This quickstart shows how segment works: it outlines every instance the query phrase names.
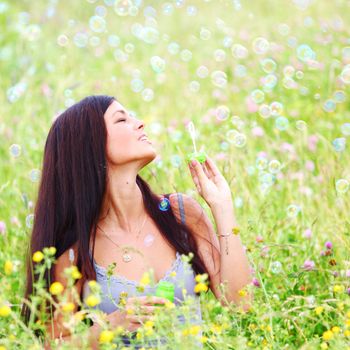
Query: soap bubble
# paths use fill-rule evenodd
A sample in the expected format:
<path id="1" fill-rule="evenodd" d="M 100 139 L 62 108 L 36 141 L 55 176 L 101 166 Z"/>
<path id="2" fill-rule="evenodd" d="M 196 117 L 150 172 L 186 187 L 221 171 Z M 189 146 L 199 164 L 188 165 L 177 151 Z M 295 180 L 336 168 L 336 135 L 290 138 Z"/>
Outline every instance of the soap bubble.
<path id="1" fill-rule="evenodd" d="M 238 133 L 234 136 L 234 140 L 233 142 L 234 146 L 239 147 L 237 148 L 241 148 L 245 146 L 246 144 L 246 136 L 242 133 Z"/>
<path id="2" fill-rule="evenodd" d="M 293 218 L 297 216 L 301 209 L 298 205 L 297 205 L 292 204 L 288 206 L 286 210 L 287 214 L 287 216 Z"/>
<path id="3" fill-rule="evenodd" d="M 335 111 L 336 107 L 336 103 L 332 100 L 330 99 L 326 101 L 325 102 L 323 105 L 323 109 L 327 112 L 331 112 Z"/>
<path id="4" fill-rule="evenodd" d="M 282 114 L 283 110 L 283 104 L 277 101 L 275 101 L 270 104 L 271 114 L 271 115 L 276 116 L 280 116 Z"/>
<path id="5" fill-rule="evenodd" d="M 131 81 L 131 87 L 132 91 L 136 92 L 140 92 L 142 91 L 144 87 L 144 82 L 140 79 L 136 78 Z"/>
<path id="6" fill-rule="evenodd" d="M 302 45 L 300 45 L 297 49 L 297 56 L 300 60 L 305 62 L 310 60 L 314 60 L 316 59 L 316 55 L 314 51 L 308 45 L 304 44 Z"/>
<path id="7" fill-rule="evenodd" d="M 140 34 L 141 34 L 141 39 L 145 42 L 149 44 L 156 44 L 159 40 L 159 33 L 157 29 L 152 27 L 143 27 Z"/>
<path id="8" fill-rule="evenodd" d="M 116 47 L 120 45 L 120 38 L 116 35 L 109 35 L 107 41 L 108 39 L 108 45 L 112 47 Z"/>
<path id="9" fill-rule="evenodd" d="M 180 49 L 180 45 L 179 44 L 175 42 L 171 42 L 168 46 L 167 48 L 169 53 L 173 55 L 177 54 L 178 53 Z"/>
<path id="10" fill-rule="evenodd" d="M 337 138 L 332 141 L 332 145 L 333 145 L 335 151 L 337 152 L 341 152 L 345 150 L 346 144 L 346 139 L 342 137 L 343 138 Z"/>
<path id="11" fill-rule="evenodd" d="M 59 35 L 57 38 L 57 43 L 58 45 L 63 47 L 66 46 L 67 46 L 68 42 L 69 41 L 67 36 L 62 34 L 63 35 Z"/>
<path id="12" fill-rule="evenodd" d="M 170 201 L 166 198 L 165 197 L 160 201 L 159 206 L 158 206 L 161 211 L 166 211 L 170 209 Z"/>
<path id="13" fill-rule="evenodd" d="M 222 88 L 226 86 L 227 82 L 227 76 L 225 72 L 221 71 L 215 71 L 211 74 L 211 78 L 213 85 L 217 86 Z"/>
<path id="14" fill-rule="evenodd" d="M 264 77 L 263 77 L 262 81 L 264 90 L 269 90 L 273 89 L 276 85 L 278 80 L 276 76 L 273 74 L 269 74 Z"/>
<path id="15" fill-rule="evenodd" d="M 259 177 L 258 178 L 260 183 L 265 185 L 269 187 L 271 187 L 274 183 L 276 179 L 274 175 L 270 173 L 263 170 L 262 169 L 259 173 Z"/>
<path id="16" fill-rule="evenodd" d="M 29 177 L 32 182 L 38 182 L 40 178 L 40 170 L 38 169 L 32 169 L 29 174 Z"/>
<path id="17" fill-rule="evenodd" d="M 289 125 L 289 121 L 286 117 L 282 116 L 281 116 L 277 118 L 276 118 L 275 122 L 275 126 L 277 129 L 282 131 L 287 129 Z"/>
<path id="18" fill-rule="evenodd" d="M 251 97 L 254 102 L 258 104 L 259 104 L 264 101 L 265 95 L 263 91 L 258 89 L 251 91 Z"/>
<path id="19" fill-rule="evenodd" d="M 269 162 L 268 166 L 270 173 L 276 174 L 280 172 L 281 167 L 281 163 L 278 160 L 274 159 Z"/>
<path id="20" fill-rule="evenodd" d="M 152 100 L 154 98 L 154 94 L 153 90 L 149 88 L 145 88 L 142 92 L 141 95 L 144 101 L 148 102 Z"/>
<path id="21" fill-rule="evenodd" d="M 261 59 L 260 64 L 264 72 L 269 74 L 274 72 L 276 69 L 277 65 L 275 61 L 273 59 L 269 58 L 266 58 L 262 60 Z"/>
<path id="22" fill-rule="evenodd" d="M 256 160 L 255 165 L 257 169 L 262 170 L 266 168 L 268 164 L 268 161 L 266 157 L 264 157 L 260 156 L 256 158 Z"/>
<path id="23" fill-rule="evenodd" d="M 259 112 L 260 116 L 264 118 L 265 119 L 269 118 L 271 115 L 271 111 L 270 106 L 266 104 L 262 104 L 259 108 Z"/>
<path id="24" fill-rule="evenodd" d="M 243 206 L 243 198 L 238 196 L 236 198 L 235 196 L 234 203 L 235 207 L 240 208 Z"/>
<path id="25" fill-rule="evenodd" d="M 348 191 L 349 187 L 349 182 L 345 179 L 340 179 L 336 181 L 336 185 L 335 185 L 337 192 L 342 193 L 344 193 Z"/>
<path id="26" fill-rule="evenodd" d="M 267 39 L 266 39 L 262 37 L 257 37 L 259 38 L 254 39 L 253 44 L 252 44 L 254 52 L 258 54 L 265 54 L 269 49 L 270 45 Z"/>
<path id="27" fill-rule="evenodd" d="M 104 32 L 106 29 L 106 21 L 102 17 L 95 15 L 96 16 L 92 16 L 89 21 L 89 26 L 91 30 L 95 32 L 100 33 Z"/>
<path id="28" fill-rule="evenodd" d="M 118 16 L 127 16 L 129 13 L 131 7 L 133 7 L 132 1 L 130 0 L 115 0 L 114 6 L 114 10 Z"/>
<path id="29" fill-rule="evenodd" d="M 198 68 L 196 72 L 198 77 L 203 79 L 207 77 L 209 73 L 209 71 L 207 67 L 202 65 L 203 66 L 198 67 Z"/>
<path id="30" fill-rule="evenodd" d="M 247 70 L 245 66 L 243 65 L 237 65 L 234 69 L 234 75 L 238 77 L 243 77 L 247 75 Z"/>
<path id="31" fill-rule="evenodd" d="M 217 107 L 215 113 L 217 119 L 221 121 L 222 121 L 226 120 L 229 116 L 230 115 L 230 111 L 228 107 L 224 105 Z"/>
<path id="32" fill-rule="evenodd" d="M 209 30 L 205 28 L 201 28 L 199 37 L 200 37 L 201 40 L 209 40 L 211 36 L 211 34 L 210 30 Z"/>
<path id="33" fill-rule="evenodd" d="M 345 123 L 341 125 L 341 130 L 342 134 L 346 136 L 350 136 L 350 123 Z"/>
<path id="34" fill-rule="evenodd" d="M 152 58 L 151 56 L 150 63 L 152 68 L 154 72 L 159 73 L 163 72 L 166 64 L 164 59 L 158 56 L 153 56 Z"/>
<path id="35" fill-rule="evenodd" d="M 242 59 L 246 58 L 248 56 L 248 52 L 247 48 L 240 44 L 235 44 L 234 46 L 233 44 L 231 51 L 233 56 L 237 58 Z"/>
<path id="36" fill-rule="evenodd" d="M 226 55 L 225 51 L 221 49 L 216 49 L 218 50 L 215 50 L 214 54 L 214 58 L 216 62 L 222 62 L 226 59 Z"/>
<path id="37" fill-rule="evenodd" d="M 88 42 L 88 35 L 85 33 L 79 32 L 75 34 L 73 38 L 73 41 L 76 46 L 80 48 L 86 47 Z"/>
<path id="38" fill-rule="evenodd" d="M 13 144 L 9 147 L 10 155 L 15 158 L 16 158 L 20 156 L 21 154 L 21 146 L 17 144 Z"/>
<path id="39" fill-rule="evenodd" d="M 277 261 L 275 261 L 270 264 L 270 271 L 274 274 L 279 274 L 282 270 L 282 266 L 281 262 Z"/>
<path id="40" fill-rule="evenodd" d="M 340 75 L 340 79 L 346 84 L 350 84 L 350 64 L 349 64 L 345 66 L 342 71 Z"/>
<path id="41" fill-rule="evenodd" d="M 345 92 L 341 90 L 338 90 L 334 92 L 333 97 L 333 98 L 336 103 L 340 103 L 345 102 L 346 98 Z"/>
<path id="42" fill-rule="evenodd" d="M 307 130 L 307 123 L 305 121 L 301 120 L 297 120 L 296 123 L 296 128 L 301 131 L 303 131 Z"/>
<path id="43" fill-rule="evenodd" d="M 239 131 L 238 131 L 234 129 L 231 129 L 226 132 L 226 136 L 227 140 L 231 143 L 234 143 L 235 138 L 238 133 L 239 135 Z"/>
<path id="44" fill-rule="evenodd" d="M 288 65 L 284 67 L 283 72 L 285 77 L 287 77 L 292 78 L 295 72 L 295 68 L 293 66 L 289 65 Z"/>

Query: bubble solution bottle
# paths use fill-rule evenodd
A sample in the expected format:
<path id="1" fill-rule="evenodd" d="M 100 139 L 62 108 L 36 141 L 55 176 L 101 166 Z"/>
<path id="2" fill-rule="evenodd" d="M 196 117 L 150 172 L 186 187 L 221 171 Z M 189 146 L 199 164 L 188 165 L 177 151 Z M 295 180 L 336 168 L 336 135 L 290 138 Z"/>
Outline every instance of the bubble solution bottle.
<path id="1" fill-rule="evenodd" d="M 193 159 L 195 159 L 199 161 L 200 163 L 204 163 L 206 160 L 206 156 L 205 152 L 201 150 L 199 151 L 198 152 L 196 147 L 195 140 L 195 130 L 193 122 L 191 120 L 188 125 L 188 131 L 190 134 L 193 144 L 194 148 L 194 152 L 190 153 L 186 156 L 186 160 L 189 162 Z"/>
<path id="2" fill-rule="evenodd" d="M 173 303 L 174 301 L 175 291 L 175 287 L 173 283 L 165 281 L 160 281 L 157 286 L 156 292 L 156 296 L 161 297 L 167 299 L 171 302 Z M 162 304 L 156 304 L 154 305 L 161 306 L 165 306 Z"/>

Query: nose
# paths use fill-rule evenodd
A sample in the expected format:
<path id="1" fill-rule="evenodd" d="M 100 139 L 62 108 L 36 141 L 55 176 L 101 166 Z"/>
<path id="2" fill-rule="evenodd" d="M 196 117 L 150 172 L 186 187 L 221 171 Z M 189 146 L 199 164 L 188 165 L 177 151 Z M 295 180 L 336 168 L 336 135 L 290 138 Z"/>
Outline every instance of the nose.
<path id="1" fill-rule="evenodd" d="M 136 124 L 137 124 L 137 129 L 141 129 L 144 128 L 144 122 L 142 120 L 138 120 Z"/>

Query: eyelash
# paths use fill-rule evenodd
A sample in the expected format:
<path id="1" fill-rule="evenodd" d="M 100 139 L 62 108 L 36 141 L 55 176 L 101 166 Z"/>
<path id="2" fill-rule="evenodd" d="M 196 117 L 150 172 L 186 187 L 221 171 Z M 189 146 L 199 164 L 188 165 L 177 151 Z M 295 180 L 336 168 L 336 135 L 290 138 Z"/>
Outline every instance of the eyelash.
<path id="1" fill-rule="evenodd" d="M 126 119 L 121 119 L 117 121 L 117 123 L 121 121 L 126 121 Z"/>

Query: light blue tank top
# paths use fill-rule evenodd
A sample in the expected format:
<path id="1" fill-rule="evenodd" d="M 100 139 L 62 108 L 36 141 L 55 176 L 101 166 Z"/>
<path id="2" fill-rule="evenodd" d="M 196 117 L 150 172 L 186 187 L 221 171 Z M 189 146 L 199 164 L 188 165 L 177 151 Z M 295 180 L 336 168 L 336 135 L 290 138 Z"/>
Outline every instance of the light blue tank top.
<path id="1" fill-rule="evenodd" d="M 184 261 L 180 253 L 176 251 L 176 258 L 170 268 L 157 284 L 153 286 L 146 286 L 142 292 L 137 289 L 138 281 L 130 280 L 122 276 L 113 275 L 108 279 L 105 268 L 99 265 L 93 260 L 94 267 L 96 272 L 96 281 L 101 285 L 102 298 L 101 303 L 95 307 L 108 314 L 118 309 L 118 305 L 121 292 L 127 292 L 128 297 L 134 296 L 155 295 L 157 286 L 160 281 L 168 281 L 174 283 L 175 287 L 175 295 L 174 302 L 175 306 L 180 304 L 184 300 L 183 291 L 183 287 L 188 295 L 193 296 L 194 301 L 188 322 L 192 324 L 202 325 L 202 317 L 199 297 L 194 292 L 194 288 L 196 284 L 195 277 L 195 273 L 190 264 Z M 182 196 L 178 193 L 178 197 L 181 219 L 182 223 L 185 223 L 185 216 Z M 182 323 L 186 322 L 185 316 L 178 314 L 178 320 Z M 128 338 L 124 336 L 123 341 L 126 346 L 130 344 Z M 147 346 L 154 346 L 158 343 L 148 342 Z M 202 348 L 202 343 L 198 342 L 197 347 Z M 198 340 L 202 334 L 202 330 L 199 331 Z M 160 340 L 163 344 L 167 340 L 163 338 Z M 173 271 L 177 272 L 175 276 L 171 275 Z M 84 289 L 83 296 L 88 292 Z M 134 345 L 136 349 L 140 348 Z M 91 258 L 91 251 L 89 251 L 90 256 Z"/>

